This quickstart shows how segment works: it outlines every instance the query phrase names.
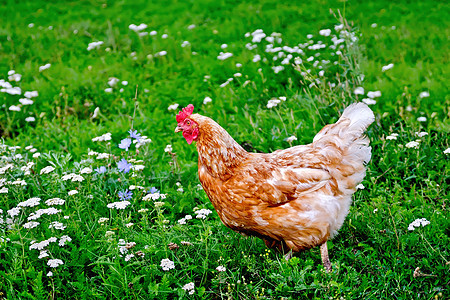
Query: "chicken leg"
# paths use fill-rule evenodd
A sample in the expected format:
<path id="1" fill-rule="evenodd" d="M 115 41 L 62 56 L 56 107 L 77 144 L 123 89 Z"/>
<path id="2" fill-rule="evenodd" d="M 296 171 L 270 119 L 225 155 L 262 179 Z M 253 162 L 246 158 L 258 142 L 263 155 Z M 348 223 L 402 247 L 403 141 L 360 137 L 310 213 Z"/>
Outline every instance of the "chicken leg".
<path id="1" fill-rule="evenodd" d="M 327 241 L 325 241 L 320 247 L 322 262 L 325 268 L 327 273 L 330 273 L 332 270 L 331 261 L 330 263 L 327 246 Z"/>

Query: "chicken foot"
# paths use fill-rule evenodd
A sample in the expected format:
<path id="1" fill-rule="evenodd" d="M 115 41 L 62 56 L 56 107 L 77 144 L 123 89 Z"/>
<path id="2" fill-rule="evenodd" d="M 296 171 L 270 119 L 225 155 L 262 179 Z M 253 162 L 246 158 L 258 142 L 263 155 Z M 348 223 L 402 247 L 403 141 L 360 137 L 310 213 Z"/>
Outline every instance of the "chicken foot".
<path id="1" fill-rule="evenodd" d="M 331 262 L 330 262 L 328 253 L 327 242 L 325 241 L 320 247 L 322 262 L 325 268 L 327 273 L 329 273 L 332 271 L 332 267 Z"/>

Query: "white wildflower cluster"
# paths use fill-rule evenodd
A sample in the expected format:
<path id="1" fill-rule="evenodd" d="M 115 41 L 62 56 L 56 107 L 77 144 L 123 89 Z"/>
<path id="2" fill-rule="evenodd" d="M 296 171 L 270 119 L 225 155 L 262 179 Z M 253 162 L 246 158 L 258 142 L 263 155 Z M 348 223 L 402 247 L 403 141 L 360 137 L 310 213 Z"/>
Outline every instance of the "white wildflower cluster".
<path id="1" fill-rule="evenodd" d="M 387 65 L 382 67 L 382 72 L 384 72 L 393 68 L 395 66 L 393 65 L 395 64 L 391 63 Z"/>
<path id="2" fill-rule="evenodd" d="M 60 198 L 52 198 L 47 200 L 46 199 L 45 204 L 49 206 L 56 205 L 63 205 L 65 202 L 66 201 Z"/>
<path id="3" fill-rule="evenodd" d="M 68 193 L 69 196 L 72 196 L 78 194 L 78 191 L 76 190 L 70 190 Z"/>
<path id="4" fill-rule="evenodd" d="M 44 65 L 39 67 L 39 72 L 41 72 L 50 68 L 52 66 L 50 65 L 52 64 L 48 63 Z"/>
<path id="5" fill-rule="evenodd" d="M 48 228 L 52 228 L 60 230 L 65 230 L 66 228 L 63 223 L 57 221 L 53 221 L 53 223 L 52 221 Z"/>
<path id="6" fill-rule="evenodd" d="M 194 282 L 191 282 L 186 284 L 181 288 L 184 290 L 190 295 L 193 295 L 195 291 L 195 287 Z"/>
<path id="7" fill-rule="evenodd" d="M 419 98 L 423 98 L 430 97 L 430 95 L 428 91 L 424 91 L 419 94 Z"/>
<path id="8" fill-rule="evenodd" d="M 87 50 L 90 51 L 94 49 L 99 49 L 101 45 L 105 44 L 104 43 L 103 41 L 98 41 L 96 42 L 92 42 L 88 44 Z"/>
<path id="9" fill-rule="evenodd" d="M 409 224 L 408 229 L 408 230 L 412 231 L 416 230 L 414 229 L 421 226 L 423 227 L 429 224 L 430 224 L 430 222 L 424 218 L 420 218 L 422 219 L 417 219 L 413 221 L 413 222 Z"/>
<path id="10" fill-rule="evenodd" d="M 275 107 L 280 103 L 282 102 L 280 101 L 286 101 L 286 97 L 280 97 L 276 98 L 273 98 L 269 100 L 266 106 L 270 109 L 270 108 Z"/>
<path id="11" fill-rule="evenodd" d="M 225 272 L 226 270 L 226 268 L 225 267 L 220 265 L 221 266 L 219 266 L 215 269 L 219 272 Z"/>
<path id="12" fill-rule="evenodd" d="M 208 209 L 196 209 L 198 210 L 194 210 L 195 215 L 196 213 L 196 218 L 199 219 L 206 219 L 207 216 L 212 213 L 212 211 Z"/>
<path id="13" fill-rule="evenodd" d="M 40 209 L 39 209 L 35 212 L 30 213 L 30 214 L 27 219 L 28 221 L 32 220 L 36 220 L 40 218 L 43 215 L 53 215 L 58 213 L 62 211 L 53 207 L 48 207 L 50 208 Z"/>
<path id="14" fill-rule="evenodd" d="M 233 55 L 232 53 L 228 52 L 220 52 L 220 53 L 217 58 L 217 59 L 222 60 L 226 60 L 228 58 L 232 57 Z"/>
<path id="15" fill-rule="evenodd" d="M 177 224 L 183 225 L 187 223 L 187 221 L 192 219 L 192 216 L 190 215 L 185 215 L 185 216 L 177 221 L 179 223 Z"/>
<path id="16" fill-rule="evenodd" d="M 129 205 L 132 203 L 127 200 L 123 200 L 125 201 L 120 201 L 107 204 L 107 207 L 111 209 L 112 208 L 120 209 L 124 209 Z"/>
<path id="17" fill-rule="evenodd" d="M 162 259 L 160 265 L 164 271 L 168 271 L 175 268 L 174 262 L 167 258 L 166 259 Z"/>
<path id="18" fill-rule="evenodd" d="M 105 223 L 109 221 L 109 218 L 104 217 L 100 217 L 102 218 L 99 218 L 98 222 L 100 225 L 104 225 Z"/>
<path id="19" fill-rule="evenodd" d="M 106 133 L 102 135 L 91 139 L 95 142 L 100 141 L 107 141 L 111 140 L 111 133 Z"/>
<path id="20" fill-rule="evenodd" d="M 143 146 L 147 144 L 152 142 L 152 140 L 146 136 L 141 136 L 138 142 L 136 139 L 133 139 L 133 143 L 137 144 L 136 145 L 137 150 L 138 149 Z"/>
<path id="21" fill-rule="evenodd" d="M 41 199 L 37 197 L 34 197 L 22 202 L 21 202 L 16 206 L 20 207 L 33 207 L 39 205 Z"/>
<path id="22" fill-rule="evenodd" d="M 405 144 L 405 147 L 410 148 L 418 149 L 420 144 L 419 145 L 419 141 L 410 141 L 412 142 L 407 142 L 409 143 Z"/>
<path id="23" fill-rule="evenodd" d="M 80 175 L 73 173 L 71 173 L 69 174 L 64 175 L 60 178 L 64 181 L 71 180 L 73 182 L 80 182 L 84 181 L 84 177 Z M 92 170 L 91 171 L 92 173 Z"/>
<path id="24" fill-rule="evenodd" d="M 129 29 L 135 31 L 135 32 L 139 32 L 146 29 L 148 26 L 145 24 L 141 23 L 140 25 L 131 24 L 129 25 Z"/>
<path id="25" fill-rule="evenodd" d="M 32 249 L 38 250 L 42 250 L 46 247 L 51 243 L 53 243 L 57 242 L 57 238 L 55 237 L 50 237 L 49 239 L 41 241 L 41 242 L 32 241 L 30 247 L 29 245 L 29 250 L 34 250 Z"/>
<path id="26" fill-rule="evenodd" d="M 156 193 L 150 193 L 144 196 L 142 200 L 144 201 L 148 201 L 152 200 L 154 201 L 160 199 L 166 199 L 167 194 L 163 194 L 159 192 L 154 192 Z"/>
<path id="27" fill-rule="evenodd" d="M 400 135 L 397 133 L 393 133 L 389 135 L 386 137 L 386 140 L 397 140 L 397 137 Z"/>
<path id="28" fill-rule="evenodd" d="M 444 150 L 443 153 L 446 154 L 450 154 L 450 148 L 448 148 Z"/>
<path id="29" fill-rule="evenodd" d="M 69 236 L 65 235 L 64 235 L 59 238 L 59 242 L 58 243 L 60 247 L 61 247 L 65 246 L 67 242 L 71 242 L 72 240 Z"/>
<path id="30" fill-rule="evenodd" d="M 55 268 L 65 263 L 60 259 L 50 259 L 49 261 L 48 259 L 47 265 L 53 268 Z"/>
<path id="31" fill-rule="evenodd" d="M 51 172 L 54 170 L 55 170 L 55 168 L 51 166 L 46 166 L 48 167 L 43 167 L 45 168 L 41 169 L 40 173 L 41 175 L 50 173 Z"/>
<path id="32" fill-rule="evenodd" d="M 169 105 L 168 109 L 169 111 L 173 111 L 178 110 L 176 109 L 180 106 L 179 105 L 178 103 L 174 103 L 176 104 Z"/>
<path id="33" fill-rule="evenodd" d="M 40 223 L 35 221 L 31 221 L 31 222 L 24 223 L 23 226 L 25 228 L 29 229 L 37 227 Z"/>
<path id="34" fill-rule="evenodd" d="M 213 101 L 212 100 L 211 98 L 207 96 L 207 97 L 204 98 L 203 103 L 205 105 Z"/>
<path id="35" fill-rule="evenodd" d="M 294 136 L 291 136 L 285 139 L 285 141 L 289 142 L 287 143 L 292 143 L 292 142 L 297 140 L 298 139 Z"/>

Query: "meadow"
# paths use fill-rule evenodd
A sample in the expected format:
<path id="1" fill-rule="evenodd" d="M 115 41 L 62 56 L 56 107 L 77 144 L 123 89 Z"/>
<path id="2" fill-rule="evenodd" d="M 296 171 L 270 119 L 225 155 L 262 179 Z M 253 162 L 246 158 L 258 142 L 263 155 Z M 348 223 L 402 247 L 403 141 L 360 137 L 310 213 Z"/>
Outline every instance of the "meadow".
<path id="1" fill-rule="evenodd" d="M 448 66 L 449 6 L 443 1 L 319 1 L 284 3 L 277 1 L 133 1 L 7 1 L 0 9 L 0 223 L 0 299 L 446 299 L 450 298 L 450 220 L 449 216 L 450 104 L 448 93 Z M 333 272 L 325 273 L 318 248 L 298 253 L 287 262 L 281 254 L 267 249 L 261 239 L 242 236 L 223 226 L 197 179 L 197 150 L 175 132 L 175 113 L 192 102 L 196 111 L 217 121 L 248 151 L 268 152 L 310 142 L 322 126 L 337 121 L 345 105 L 362 100 L 374 111 L 377 120 L 368 129 L 373 154 L 364 181 L 354 196 L 350 212 L 338 236 L 328 243 Z"/>

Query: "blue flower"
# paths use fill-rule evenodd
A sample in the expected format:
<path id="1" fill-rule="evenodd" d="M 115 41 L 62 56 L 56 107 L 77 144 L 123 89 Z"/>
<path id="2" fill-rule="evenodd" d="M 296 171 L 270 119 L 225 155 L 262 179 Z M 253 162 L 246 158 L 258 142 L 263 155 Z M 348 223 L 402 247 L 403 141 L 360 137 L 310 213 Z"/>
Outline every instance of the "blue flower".
<path id="1" fill-rule="evenodd" d="M 126 173 L 128 173 L 130 170 L 132 166 L 132 164 L 127 162 L 124 158 L 117 163 L 117 164 L 119 171 Z"/>
<path id="2" fill-rule="evenodd" d="M 118 196 L 121 201 L 128 200 L 130 200 L 132 197 L 133 193 L 130 191 L 127 190 L 123 192 L 121 191 L 118 192 Z"/>
<path id="3" fill-rule="evenodd" d="M 153 194 L 159 192 L 159 190 L 154 187 L 151 187 L 149 191 L 150 194 Z"/>
<path id="4" fill-rule="evenodd" d="M 120 150 L 121 149 L 125 149 L 127 152 L 132 142 L 130 138 L 126 138 L 124 139 L 123 139 L 119 145 Z"/>
<path id="5" fill-rule="evenodd" d="M 130 133 L 130 137 L 135 139 L 139 142 L 140 142 L 141 134 L 137 132 L 137 130 L 134 131 L 130 129 L 128 132 Z"/>
<path id="6" fill-rule="evenodd" d="M 102 174 L 106 172 L 107 170 L 105 166 L 100 166 L 100 167 L 95 169 L 95 170 L 98 174 Z"/>

